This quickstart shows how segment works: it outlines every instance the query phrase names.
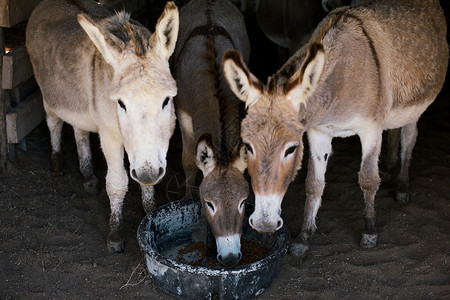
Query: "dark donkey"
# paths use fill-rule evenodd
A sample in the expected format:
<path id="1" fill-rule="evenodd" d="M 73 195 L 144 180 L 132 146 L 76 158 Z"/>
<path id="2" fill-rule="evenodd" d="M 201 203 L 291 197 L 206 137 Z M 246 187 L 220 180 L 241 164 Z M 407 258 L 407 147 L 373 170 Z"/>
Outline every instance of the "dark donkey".
<path id="1" fill-rule="evenodd" d="M 319 25 L 308 44 L 302 48 L 264 85 L 251 74 L 236 51 L 228 52 L 224 58 L 224 69 L 228 82 L 235 93 L 248 106 L 248 113 L 242 124 L 242 137 L 248 148 L 248 167 L 256 197 L 255 210 L 249 221 L 256 230 L 264 232 L 274 232 L 282 225 L 281 212 L 281 203 L 288 186 L 300 168 L 303 154 L 302 136 L 306 130 L 310 147 L 310 156 L 306 181 L 306 199 L 302 231 L 290 248 L 292 254 L 301 255 L 308 249 L 309 238 L 316 229 L 315 218 L 321 203 L 321 199 L 325 184 L 325 174 L 327 163 L 332 151 L 331 142 L 334 137 L 359 136 L 362 148 L 362 160 L 359 175 L 359 183 L 364 195 L 365 207 L 365 228 L 362 234 L 361 246 L 365 248 L 375 247 L 377 238 L 374 204 L 375 196 L 380 183 L 378 164 L 383 130 L 401 128 L 401 167 L 397 194 L 401 201 L 408 201 L 408 168 L 417 133 L 417 122 L 420 116 L 434 100 L 441 89 L 445 80 L 448 61 L 448 46 L 446 40 L 446 24 L 444 14 L 438 0 L 392 0 L 388 1 L 364 1 L 354 6 L 334 10 Z"/>
<path id="2" fill-rule="evenodd" d="M 221 66 L 223 54 L 230 49 L 239 49 L 247 62 L 249 54 L 249 43 L 243 18 L 238 9 L 229 0 L 192 0 L 180 10 L 180 29 L 178 41 L 174 54 L 174 75 L 177 81 L 178 93 L 176 98 L 177 114 L 181 130 L 183 143 L 182 161 L 186 176 L 186 197 L 195 196 L 195 178 L 199 168 L 203 174 L 203 180 L 200 186 L 200 197 L 202 201 L 204 213 L 210 225 L 216 241 L 219 262 L 226 266 L 235 266 L 241 258 L 240 241 L 244 211 L 244 202 L 249 192 L 248 184 L 242 174 L 246 168 L 245 151 L 240 138 L 239 99 L 233 94 L 224 78 Z"/>

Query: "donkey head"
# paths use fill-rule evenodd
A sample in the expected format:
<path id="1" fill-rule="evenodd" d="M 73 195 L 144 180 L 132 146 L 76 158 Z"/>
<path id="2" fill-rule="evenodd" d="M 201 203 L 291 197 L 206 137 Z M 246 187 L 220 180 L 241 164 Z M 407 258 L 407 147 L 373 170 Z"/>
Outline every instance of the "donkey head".
<path id="1" fill-rule="evenodd" d="M 244 208 L 244 202 L 247 198 L 249 193 L 249 186 L 243 175 L 246 168 L 246 156 L 244 147 L 237 147 L 233 152 L 230 159 L 222 160 L 213 145 L 210 134 L 204 134 L 199 139 L 197 144 L 196 161 L 197 165 L 202 171 L 204 177 L 199 190 L 204 210 L 204 213 L 215 237 L 218 254 L 217 259 L 222 265 L 231 267 L 236 265 L 242 258 L 240 240 L 245 209 Z"/>
<path id="2" fill-rule="evenodd" d="M 303 151 L 302 136 L 305 130 L 303 123 L 299 117 L 307 104 L 307 99 L 314 91 L 318 83 L 324 66 L 325 56 L 322 45 L 316 43 L 309 47 L 308 55 L 299 69 L 291 76 L 285 80 L 276 81 L 276 77 L 270 78 L 266 87 L 253 75 L 248 70 L 237 51 L 230 51 L 225 54 L 223 63 L 225 76 L 231 88 L 238 98 L 245 102 L 248 110 L 246 118 L 242 121 L 241 135 L 243 141 L 247 148 L 248 170 L 251 177 L 252 187 L 255 193 L 255 210 L 249 219 L 250 225 L 259 232 L 274 232 L 282 226 L 283 222 L 281 216 L 281 203 L 289 184 L 295 177 L 301 166 Z"/>
<path id="3" fill-rule="evenodd" d="M 131 177 L 143 185 L 153 185 L 159 182 L 165 173 L 167 152 L 170 138 L 175 128 L 175 118 L 173 99 L 177 92 L 176 84 L 170 72 L 168 60 L 173 52 L 177 38 L 179 23 L 178 9 L 173 2 L 168 2 L 156 25 L 156 29 L 153 34 L 136 22 L 129 19 L 129 15 L 122 12 L 102 20 L 95 20 L 84 14 L 78 15 L 78 21 L 89 37 L 104 60 L 109 66 L 109 71 L 104 71 L 110 73 L 110 81 L 104 83 L 109 94 L 105 96 L 116 102 L 116 109 L 110 119 L 117 119 L 120 131 L 117 138 L 122 140 L 129 159 Z"/>

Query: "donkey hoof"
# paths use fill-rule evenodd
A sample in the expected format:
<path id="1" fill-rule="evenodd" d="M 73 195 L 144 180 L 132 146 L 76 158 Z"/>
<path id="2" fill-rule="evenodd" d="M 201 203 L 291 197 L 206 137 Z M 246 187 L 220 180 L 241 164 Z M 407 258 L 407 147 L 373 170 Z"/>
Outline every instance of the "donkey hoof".
<path id="1" fill-rule="evenodd" d="M 96 195 L 98 191 L 98 180 L 95 176 L 91 178 L 84 181 L 83 186 L 85 191 L 90 194 L 92 195 Z"/>
<path id="2" fill-rule="evenodd" d="M 122 253 L 124 249 L 124 242 L 122 241 L 117 242 L 115 241 L 109 241 L 108 239 L 107 244 L 107 250 L 111 253 Z"/>
<path id="3" fill-rule="evenodd" d="M 360 246 L 363 248 L 367 249 L 375 247 L 377 243 L 377 238 L 378 234 L 376 233 L 369 234 L 365 233 L 362 233 L 362 237 L 360 242 Z"/>
<path id="4" fill-rule="evenodd" d="M 410 197 L 409 193 L 405 192 L 397 192 L 396 194 L 396 198 L 397 202 L 404 204 L 408 203 L 410 201 Z"/>
<path id="5" fill-rule="evenodd" d="M 62 176 L 63 174 L 63 157 L 61 152 L 55 152 L 51 154 L 50 163 L 50 169 L 53 176 Z"/>
<path id="6" fill-rule="evenodd" d="M 302 257 L 300 256 L 305 256 L 308 249 L 309 249 L 308 245 L 301 243 L 291 243 L 290 247 L 289 248 L 288 253 L 292 255 Z"/>

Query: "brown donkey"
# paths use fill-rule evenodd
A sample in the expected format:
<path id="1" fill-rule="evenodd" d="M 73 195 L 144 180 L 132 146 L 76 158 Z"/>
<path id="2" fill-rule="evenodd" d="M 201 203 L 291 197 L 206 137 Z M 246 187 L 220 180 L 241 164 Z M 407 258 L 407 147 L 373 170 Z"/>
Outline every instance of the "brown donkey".
<path id="1" fill-rule="evenodd" d="M 355 6 L 334 10 L 319 25 L 308 44 L 300 50 L 264 85 L 249 72 L 237 51 L 228 52 L 224 58 L 224 70 L 228 81 L 235 94 L 247 104 L 248 114 L 242 124 L 242 138 L 248 149 L 248 168 L 255 193 L 255 211 L 249 219 L 251 226 L 260 232 L 274 232 L 282 225 L 281 212 L 281 202 L 289 184 L 293 180 L 301 166 L 303 151 L 302 136 L 306 130 L 310 147 L 310 155 L 306 183 L 306 199 L 302 231 L 290 248 L 290 252 L 301 256 L 308 248 L 309 239 L 316 228 L 315 220 L 325 185 L 325 173 L 328 160 L 332 152 L 331 142 L 333 137 L 359 136 L 362 148 L 362 160 L 359 175 L 359 183 L 364 195 L 365 207 L 365 226 L 360 245 L 366 249 L 376 246 L 377 235 L 375 220 L 374 199 L 380 183 L 378 164 L 383 130 L 401 128 L 401 169 L 398 179 L 398 194 L 401 201 L 408 201 L 408 168 L 417 133 L 417 122 L 420 116 L 434 100 L 444 84 L 448 61 L 448 46 L 446 40 L 446 26 L 444 14 L 438 0 L 392 0 L 388 1 L 363 1 Z"/>
<path id="2" fill-rule="evenodd" d="M 204 213 L 215 237 L 218 254 L 216 259 L 225 266 L 235 266 L 241 258 L 240 241 L 244 211 L 244 201 L 249 193 L 249 186 L 243 175 L 246 168 L 245 150 L 241 142 L 240 133 L 239 100 L 230 89 L 224 77 L 221 66 L 223 54 L 230 49 L 239 49 L 247 62 L 250 48 L 243 18 L 238 9 L 228 0 L 192 0 L 180 10 L 180 29 L 178 41 L 174 54 L 173 67 L 179 90 L 176 98 L 177 114 L 182 136 L 183 147 L 182 162 L 186 177 L 186 197 L 195 197 L 195 178 L 199 168 L 204 175 L 199 191 Z"/>

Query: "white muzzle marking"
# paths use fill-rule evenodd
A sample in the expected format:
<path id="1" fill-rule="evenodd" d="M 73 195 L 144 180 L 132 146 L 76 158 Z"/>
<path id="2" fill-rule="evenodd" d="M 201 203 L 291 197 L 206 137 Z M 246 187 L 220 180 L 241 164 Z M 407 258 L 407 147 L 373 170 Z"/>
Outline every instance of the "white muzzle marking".
<path id="1" fill-rule="evenodd" d="M 249 220 L 250 225 L 256 230 L 260 232 L 265 232 L 270 233 L 274 232 L 279 229 L 283 225 L 283 221 L 281 217 L 281 203 L 283 199 L 283 195 L 278 194 L 268 195 L 261 195 L 255 194 L 255 210 L 250 217 Z"/>
<path id="2" fill-rule="evenodd" d="M 230 236 L 224 237 L 217 237 L 216 240 L 217 251 L 218 253 L 217 258 L 219 262 L 226 266 L 235 266 L 240 260 L 242 256 L 240 249 L 241 249 L 241 244 L 240 240 L 241 236 L 240 234 L 235 234 Z"/>

